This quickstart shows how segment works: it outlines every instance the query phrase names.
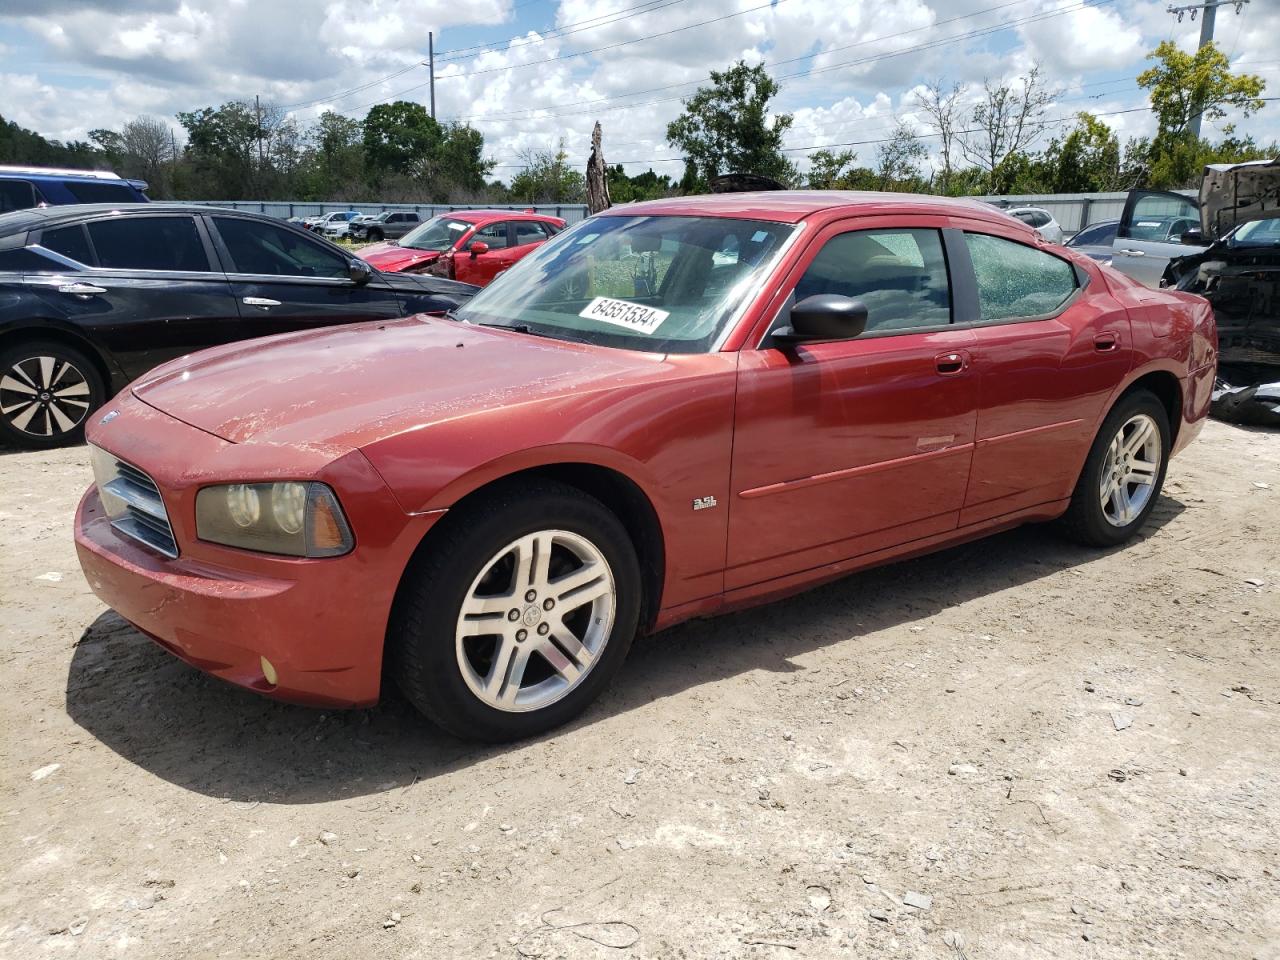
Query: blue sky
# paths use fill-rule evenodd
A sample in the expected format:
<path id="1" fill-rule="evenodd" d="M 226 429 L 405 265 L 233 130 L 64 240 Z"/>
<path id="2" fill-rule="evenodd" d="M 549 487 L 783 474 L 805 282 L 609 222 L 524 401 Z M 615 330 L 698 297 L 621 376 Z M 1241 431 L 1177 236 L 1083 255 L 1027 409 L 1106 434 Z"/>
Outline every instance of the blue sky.
<path id="1" fill-rule="evenodd" d="M 1135 79 L 1147 53 L 1165 38 L 1193 48 L 1200 24 L 1168 15 L 1167 3 L 1124 0 L 905 0 L 854 4 L 782 0 L 286 0 L 6 0 L 0 7 L 0 115 L 49 136 L 69 140 L 145 113 L 173 122 L 175 112 L 257 94 L 308 121 L 328 107 L 358 116 L 371 104 L 400 95 L 426 103 L 427 31 L 435 31 L 437 55 L 437 112 L 440 119 L 464 118 L 479 128 L 504 180 L 519 168 L 521 154 L 565 143 L 572 161 L 585 162 L 592 122 L 603 122 L 607 159 L 677 174 L 680 166 L 664 137 L 665 126 L 707 73 L 741 59 L 764 62 L 783 87 L 777 108 L 796 115 L 785 141 L 800 164 L 815 146 L 849 143 L 867 163 L 895 123 L 922 124 L 916 96 L 921 83 L 935 79 L 962 84 L 974 96 L 985 78 L 1015 80 L 1036 65 L 1062 94 L 1050 114 L 1063 119 L 1084 108 L 1096 112 L 1124 137 L 1150 133 L 1153 123 Z M 1234 62 L 1280 88 L 1280 3 L 1252 0 L 1239 16 L 1228 6 L 1218 12 L 1217 38 Z M 1251 119 L 1225 118 L 1264 141 L 1280 136 L 1280 102 Z"/>

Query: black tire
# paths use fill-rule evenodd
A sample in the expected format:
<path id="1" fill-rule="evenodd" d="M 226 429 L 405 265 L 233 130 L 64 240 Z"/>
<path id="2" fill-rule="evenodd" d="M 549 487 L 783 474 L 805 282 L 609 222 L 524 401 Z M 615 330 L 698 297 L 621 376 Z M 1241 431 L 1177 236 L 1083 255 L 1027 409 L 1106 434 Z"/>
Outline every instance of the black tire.
<path id="1" fill-rule="evenodd" d="M 0 349 L 0 440 L 26 449 L 46 449 L 82 442 L 87 419 L 105 402 L 105 385 L 96 363 L 82 351 L 58 341 L 34 340 Z"/>
<path id="2" fill-rule="evenodd" d="M 502 484 L 478 502 L 448 514 L 410 564 L 401 585 L 388 634 L 388 670 L 408 699 L 435 724 L 459 738 L 497 743 L 535 736 L 571 720 L 599 696 L 622 665 L 636 632 L 643 588 L 635 548 L 619 519 L 597 499 L 573 487 L 547 480 Z M 457 622 L 472 585 L 504 547 L 525 536 L 547 530 L 562 530 L 586 539 L 606 559 L 615 587 L 612 627 L 598 655 L 578 682 L 556 701 L 538 709 L 514 712 L 489 705 L 471 689 L 460 665 L 456 633 Z"/>
<path id="3" fill-rule="evenodd" d="M 380 230 L 373 229 L 367 232 L 365 239 L 371 242 L 379 242 L 385 239 L 385 234 Z"/>
<path id="4" fill-rule="evenodd" d="M 1167 411 L 1159 399 L 1147 390 L 1136 390 L 1121 397 L 1105 419 L 1095 439 L 1074 491 L 1069 508 L 1060 522 L 1060 528 L 1067 537 L 1081 544 L 1099 547 L 1112 547 L 1131 539 L 1143 526 L 1158 500 L 1166 473 L 1171 445 L 1171 433 Z M 1118 524 L 1109 519 L 1101 497 L 1101 485 L 1110 447 L 1117 435 L 1131 420 L 1140 415 L 1150 416 L 1158 429 L 1160 459 L 1150 494 L 1141 510 L 1129 522 Z"/>

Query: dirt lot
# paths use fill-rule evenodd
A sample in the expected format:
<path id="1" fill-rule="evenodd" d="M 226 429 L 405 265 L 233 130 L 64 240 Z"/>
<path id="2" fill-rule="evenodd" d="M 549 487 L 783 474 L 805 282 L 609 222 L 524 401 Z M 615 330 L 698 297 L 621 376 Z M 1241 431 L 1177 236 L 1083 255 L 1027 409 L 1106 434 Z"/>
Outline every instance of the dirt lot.
<path id="1" fill-rule="evenodd" d="M 272 703 L 198 675 L 143 638 L 94 600 L 77 569 L 69 527 L 74 504 L 89 475 L 85 450 L 0 455 L 2 746 L 0 954 L 7 957 L 610 958 L 826 957 L 983 958 L 1280 958 L 1280 436 L 1215 424 L 1176 462 L 1145 539 L 1112 554 L 1069 547 L 1043 529 L 1028 529 L 852 578 L 772 607 L 681 627 L 639 645 L 613 690 L 579 722 L 549 738 L 505 748 L 477 748 L 444 738 L 396 699 L 373 711 L 329 714 Z"/>

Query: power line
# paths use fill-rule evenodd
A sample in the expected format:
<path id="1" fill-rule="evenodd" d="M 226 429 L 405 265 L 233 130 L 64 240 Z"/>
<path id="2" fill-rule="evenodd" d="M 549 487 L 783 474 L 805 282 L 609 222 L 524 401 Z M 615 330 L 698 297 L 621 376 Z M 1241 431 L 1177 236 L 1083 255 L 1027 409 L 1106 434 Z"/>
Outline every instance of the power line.
<path id="1" fill-rule="evenodd" d="M 1108 5 L 1116 0 L 1081 0 L 1070 5 L 1016 19 L 997 25 L 979 28 L 950 37 L 938 39 L 898 50 L 842 62 L 811 70 L 800 70 L 793 73 L 774 75 L 775 81 L 805 77 L 847 67 L 858 66 L 945 46 L 960 41 L 988 36 L 1032 22 L 1038 22 L 1086 9 Z M 559 112 L 550 112 L 545 109 L 525 111 L 528 116 L 502 115 L 478 115 L 450 118 L 454 122 L 483 123 L 507 122 L 522 119 L 541 121 L 558 117 L 579 115 L 581 110 L 569 109 Z M 683 100 L 688 94 L 684 94 L 602 108 L 598 112 L 603 113 L 634 109 L 644 106 Z M 564 105 L 570 108 L 611 101 L 671 87 L 705 83 L 704 79 L 634 93 Z M 882 35 L 836 50 L 846 49 L 890 38 Z M 782 64 L 810 59 L 819 54 L 810 54 L 778 62 Z M 975 14 L 954 18 L 951 22 L 1015 4 L 1007 3 Z M 915 31 L 904 31 L 902 35 Z"/>

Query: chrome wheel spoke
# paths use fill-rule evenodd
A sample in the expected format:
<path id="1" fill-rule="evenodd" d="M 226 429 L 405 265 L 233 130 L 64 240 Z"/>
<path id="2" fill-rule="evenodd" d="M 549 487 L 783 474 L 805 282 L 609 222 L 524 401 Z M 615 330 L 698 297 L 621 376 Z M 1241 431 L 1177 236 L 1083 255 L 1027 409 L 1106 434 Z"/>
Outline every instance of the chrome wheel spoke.
<path id="1" fill-rule="evenodd" d="M 10 375 L 5 375 L 0 381 L 0 390 L 17 392 L 28 395 L 36 395 L 38 392 L 37 388 L 27 383 L 22 382 Z M 17 367 L 14 367 L 15 372 L 20 372 Z"/>
<path id="2" fill-rule="evenodd" d="M 75 428 L 75 422 L 66 416 L 57 404 L 50 404 L 47 409 L 49 414 L 57 425 L 59 432 L 67 432 Z"/>
<path id="3" fill-rule="evenodd" d="M 1129 478 L 1130 482 L 1148 485 L 1153 484 L 1158 470 L 1158 463 L 1136 460 L 1130 464 Z"/>
<path id="4" fill-rule="evenodd" d="M 28 425 L 36 414 L 41 408 L 39 404 L 33 401 L 19 414 L 12 419 L 13 426 L 20 430 L 26 430 Z"/>
<path id="5" fill-rule="evenodd" d="M 1099 491 L 1104 519 L 1113 526 L 1122 527 L 1129 525 L 1143 514 L 1154 495 L 1164 453 L 1162 435 L 1154 419 L 1149 414 L 1141 413 L 1133 416 L 1123 424 L 1110 443 L 1099 478 Z"/>
<path id="6" fill-rule="evenodd" d="M 63 388 L 52 392 L 54 397 L 64 398 L 87 396 L 91 393 L 87 382 L 81 382 Z"/>
<path id="7" fill-rule="evenodd" d="M 1141 417 L 1131 434 L 1122 444 L 1121 451 L 1124 455 L 1134 456 L 1144 447 L 1155 431 L 1155 426 L 1153 421 L 1146 417 Z"/>
<path id="8" fill-rule="evenodd" d="M 596 664 L 609 639 L 615 615 L 616 589 L 611 569 L 601 550 L 582 535 L 561 530 L 544 530 L 521 537 L 497 552 L 475 577 L 461 605 L 455 628 L 457 662 L 471 693 L 490 707 L 509 712 L 525 712 L 545 708 L 571 692 Z"/>

